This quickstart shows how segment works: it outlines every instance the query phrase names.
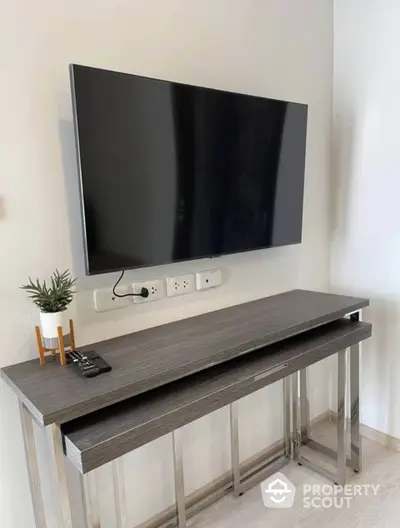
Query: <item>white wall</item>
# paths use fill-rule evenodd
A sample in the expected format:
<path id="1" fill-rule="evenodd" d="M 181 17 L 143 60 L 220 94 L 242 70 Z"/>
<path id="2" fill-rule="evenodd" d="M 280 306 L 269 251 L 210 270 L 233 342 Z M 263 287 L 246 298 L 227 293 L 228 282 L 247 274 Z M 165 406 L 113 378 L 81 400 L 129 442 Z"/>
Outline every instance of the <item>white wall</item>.
<path id="1" fill-rule="evenodd" d="M 304 239 L 302 245 L 227 257 L 218 261 L 227 282 L 216 290 L 105 314 L 95 314 L 91 302 L 91 289 L 115 282 L 115 274 L 81 279 L 74 309 L 79 343 L 87 343 L 298 287 L 327 290 L 329 283 L 329 188 L 332 81 L 333 16 L 331 0 L 205 0 L 196 3 L 185 0 L 94 0 L 61 2 L 52 0 L 1 0 L 0 9 L 2 28 L 0 35 L 1 78 L 0 87 L 0 182 L 1 207 L 0 230 L 1 249 L 0 302 L 1 337 L 0 366 L 35 357 L 32 327 L 39 316 L 18 287 L 29 275 L 46 277 L 56 266 L 83 275 L 76 191 L 76 179 L 67 64 L 74 62 L 241 92 L 309 103 L 309 115 L 304 220 Z M 33 526 L 15 396 L 1 383 L 1 453 L 0 490 L 4 498 L 0 511 L 2 528 L 29 528 Z M 129 482 L 130 523 L 138 522 L 173 502 L 171 442 L 169 435 L 125 457 L 125 469 L 134 476 Z M 230 468 L 227 409 L 223 409 L 184 428 L 185 468 L 189 492 Z M 277 385 L 243 400 L 241 408 L 242 457 L 250 456 L 278 437 L 281 418 L 280 389 Z M 325 389 L 327 374 L 323 366 L 313 371 L 312 402 L 315 415 L 329 406 Z M 207 268 L 210 262 L 202 261 L 128 273 L 129 280 Z M 59 526 L 59 512 L 52 488 L 54 483 L 45 477 L 45 501 L 50 513 L 49 528 Z M 103 492 L 104 526 L 110 526 L 109 507 Z M 40 443 L 43 475 L 48 467 L 46 447 Z M 105 487 L 107 467 L 100 474 L 100 484 Z"/>
<path id="2" fill-rule="evenodd" d="M 400 190 L 400 156 L 398 124 L 400 119 L 400 68 L 397 58 L 400 41 L 399 23 L 400 17 L 400 3 L 395 0 L 335 0 L 335 13 L 334 158 L 336 162 L 334 184 L 333 236 L 331 274 L 333 288 L 372 298 L 371 307 L 364 316 L 373 323 L 373 338 L 363 345 L 362 422 L 385 433 L 400 438 L 400 386 L 399 382 L 400 362 L 398 347 L 400 332 L 400 234 L 399 200 Z"/>

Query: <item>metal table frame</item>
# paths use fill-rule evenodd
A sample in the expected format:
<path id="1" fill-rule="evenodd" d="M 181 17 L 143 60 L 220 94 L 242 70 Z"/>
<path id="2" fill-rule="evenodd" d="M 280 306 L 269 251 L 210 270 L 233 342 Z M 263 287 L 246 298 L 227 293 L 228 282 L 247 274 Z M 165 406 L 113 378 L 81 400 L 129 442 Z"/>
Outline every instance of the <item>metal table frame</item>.
<path id="1" fill-rule="evenodd" d="M 345 485 L 347 476 L 347 466 L 360 473 L 362 467 L 362 451 L 360 429 L 360 361 L 361 343 L 350 347 L 349 361 L 346 361 L 346 350 L 338 351 L 337 402 L 338 409 L 337 420 L 337 452 L 317 442 L 310 437 L 310 417 L 307 393 L 307 369 L 302 370 L 282 379 L 283 389 L 283 445 L 253 474 L 242 477 L 240 469 L 238 400 L 230 405 L 230 418 L 232 469 L 232 487 L 235 497 L 241 495 L 251 487 L 267 478 L 293 460 L 340 485 Z M 36 451 L 33 418 L 26 406 L 20 401 L 20 412 L 30 488 L 36 527 L 46 528 L 46 523 Z M 62 528 L 73 528 L 69 489 L 67 480 L 62 433 L 58 424 L 50 425 L 52 432 L 52 448 L 55 458 L 59 492 L 61 504 Z M 177 527 L 186 528 L 187 515 L 185 494 L 182 439 L 180 429 L 172 432 L 177 516 Z M 86 528 L 101 528 L 95 469 L 83 476 L 79 471 L 80 492 Z M 112 466 L 116 528 L 126 528 L 126 507 L 122 458 L 113 461 Z M 303 445 L 330 457 L 336 461 L 336 472 L 329 472 L 323 467 L 308 459 L 302 452 Z M 346 453 L 346 418 L 345 411 L 347 376 L 348 368 L 350 372 L 350 457 Z M 349 315 L 352 320 L 361 320 L 361 310 Z"/>
<path id="2" fill-rule="evenodd" d="M 296 455 L 295 459 L 302 465 L 320 474 L 327 479 L 333 480 L 335 484 L 342 485 L 346 484 L 347 466 L 357 473 L 362 471 L 362 444 L 360 430 L 360 362 L 361 344 L 359 343 L 350 347 L 350 354 L 346 358 L 346 350 L 338 351 L 337 398 L 337 452 L 310 438 L 309 413 L 307 394 L 307 377 L 305 369 L 292 375 L 292 381 L 295 392 L 299 383 L 300 389 L 300 416 L 297 415 L 293 423 L 295 449 Z M 311 461 L 301 453 L 301 445 L 307 445 L 307 447 L 319 452 L 328 457 L 335 460 L 337 465 L 335 473 L 330 472 Z M 350 403 L 349 407 L 350 421 L 349 433 L 350 439 L 350 457 L 346 452 L 346 383 L 349 378 L 349 389 Z M 359 321 L 361 316 L 360 311 L 350 315 L 351 320 Z"/>

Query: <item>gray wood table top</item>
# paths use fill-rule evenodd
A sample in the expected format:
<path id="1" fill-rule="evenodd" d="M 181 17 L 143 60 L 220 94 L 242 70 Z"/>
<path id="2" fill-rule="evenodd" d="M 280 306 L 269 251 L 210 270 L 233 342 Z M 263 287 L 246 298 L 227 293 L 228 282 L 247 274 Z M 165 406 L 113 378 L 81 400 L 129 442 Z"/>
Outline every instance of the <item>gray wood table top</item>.
<path id="1" fill-rule="evenodd" d="M 134 449 L 257 390 L 371 336 L 371 324 L 342 319 L 271 345 L 266 348 L 200 372 L 111 406 L 63 425 L 62 430 L 65 436 L 65 447 L 67 456 L 81 472 L 86 473 Z"/>
<path id="2" fill-rule="evenodd" d="M 72 365 L 61 367 L 54 361 L 40 367 L 38 358 L 2 369 L 2 376 L 26 405 L 38 423 L 43 426 L 53 423 L 63 423 L 202 370 L 326 323 L 339 319 L 348 313 L 368 306 L 369 302 L 365 299 L 301 290 L 295 290 L 149 329 L 80 348 L 81 351 L 95 349 L 112 367 L 112 372 L 90 379 L 81 378 Z"/>

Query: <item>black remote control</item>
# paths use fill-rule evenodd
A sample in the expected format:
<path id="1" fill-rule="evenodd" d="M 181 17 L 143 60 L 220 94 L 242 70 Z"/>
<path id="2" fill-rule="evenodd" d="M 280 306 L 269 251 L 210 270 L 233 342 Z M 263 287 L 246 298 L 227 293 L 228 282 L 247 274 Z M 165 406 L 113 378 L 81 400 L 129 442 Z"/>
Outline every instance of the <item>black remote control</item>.
<path id="1" fill-rule="evenodd" d="M 98 354 L 94 351 L 88 351 L 84 354 L 89 358 L 87 359 L 91 360 L 100 371 L 100 373 L 112 371 L 112 367 Z"/>
<path id="2" fill-rule="evenodd" d="M 94 377 L 102 373 L 111 371 L 112 369 L 110 365 L 94 351 L 88 351 L 84 353 L 84 354 L 76 350 L 76 351 L 69 352 L 68 357 L 69 362 L 72 362 L 83 376 L 90 378 L 90 377 Z"/>
<path id="3" fill-rule="evenodd" d="M 88 358 L 77 351 L 69 351 L 69 357 L 73 364 L 78 368 L 80 373 L 84 376 L 89 378 L 94 377 L 100 374 L 100 369 Z"/>

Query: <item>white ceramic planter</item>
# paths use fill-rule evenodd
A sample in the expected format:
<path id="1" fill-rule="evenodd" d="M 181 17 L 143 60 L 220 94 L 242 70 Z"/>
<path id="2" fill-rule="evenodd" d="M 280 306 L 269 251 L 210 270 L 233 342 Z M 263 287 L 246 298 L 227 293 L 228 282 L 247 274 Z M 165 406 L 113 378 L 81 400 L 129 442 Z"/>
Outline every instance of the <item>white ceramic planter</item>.
<path id="1" fill-rule="evenodd" d="M 40 312 L 40 321 L 44 348 L 54 349 L 58 349 L 58 338 L 57 327 L 61 326 L 64 339 L 64 345 L 69 347 L 70 341 L 70 335 L 69 322 L 68 309 L 61 312 L 49 313 Z"/>

